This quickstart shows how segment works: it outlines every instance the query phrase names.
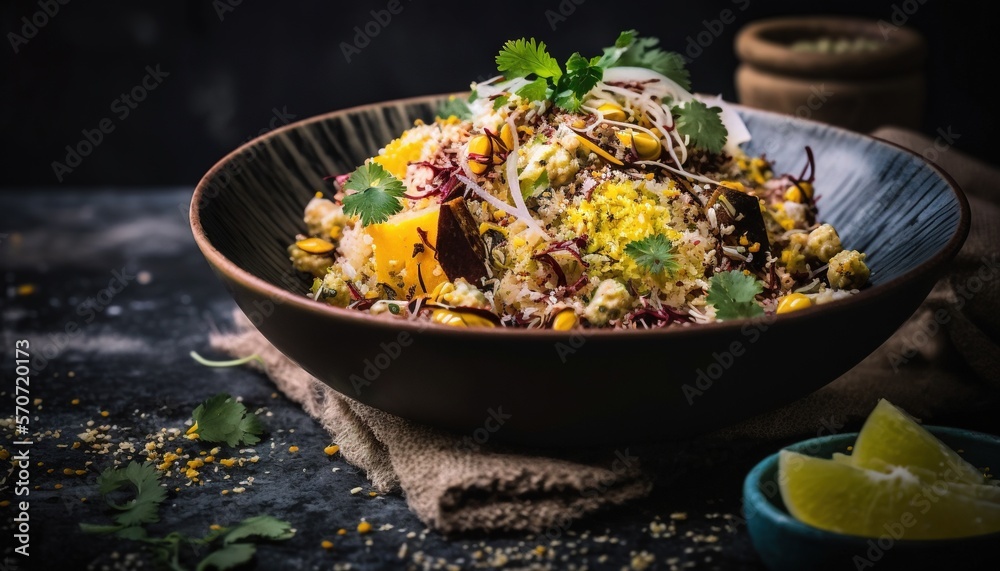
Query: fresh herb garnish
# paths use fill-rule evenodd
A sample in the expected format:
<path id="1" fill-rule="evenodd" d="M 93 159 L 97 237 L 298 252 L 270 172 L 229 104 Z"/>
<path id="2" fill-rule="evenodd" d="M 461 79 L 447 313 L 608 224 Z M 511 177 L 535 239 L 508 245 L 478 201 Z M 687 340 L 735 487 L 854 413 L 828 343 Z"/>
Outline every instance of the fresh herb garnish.
<path id="1" fill-rule="evenodd" d="M 197 433 L 199 439 L 209 442 L 224 442 L 230 446 L 236 446 L 241 442 L 246 445 L 253 445 L 260 441 L 260 436 L 263 432 L 264 428 L 257 415 L 247 410 L 243 404 L 234 400 L 231 396 L 223 393 L 211 397 L 197 407 L 193 412 L 193 417 L 195 424 L 192 431 Z"/>
<path id="2" fill-rule="evenodd" d="M 710 281 L 710 288 L 706 300 L 716 308 L 716 317 L 721 320 L 754 317 L 764 314 L 763 308 L 755 302 L 755 296 L 763 291 L 763 283 L 751 275 L 747 275 L 738 269 L 725 272 L 720 272 L 713 275 Z"/>
<path id="3" fill-rule="evenodd" d="M 117 531 L 126 527 L 136 526 L 159 521 L 158 511 L 160 504 L 167 498 L 166 490 L 160 486 L 159 475 L 153 465 L 149 463 L 142 464 L 132 461 L 124 468 L 108 468 L 101 473 L 98 479 L 99 491 L 110 507 L 119 512 L 115 519 L 117 526 L 95 526 L 104 532 Z M 134 490 L 134 497 L 120 504 L 108 495 L 120 489 L 129 484 Z"/>
<path id="4" fill-rule="evenodd" d="M 448 99 L 441 104 L 436 113 L 436 117 L 443 119 L 447 119 L 454 116 L 461 120 L 466 120 L 471 119 L 472 114 L 467 101 L 451 95 Z"/>
<path id="5" fill-rule="evenodd" d="M 115 519 L 117 525 L 80 523 L 80 528 L 84 533 L 113 534 L 124 539 L 139 541 L 149 546 L 157 563 L 174 571 L 185 571 L 191 568 L 182 563 L 182 547 L 189 547 L 188 551 L 201 555 L 208 551 L 195 566 L 196 571 L 214 569 L 225 571 L 249 562 L 255 554 L 256 546 L 247 541 L 254 538 L 266 540 L 285 540 L 295 535 L 290 523 L 265 515 L 248 518 L 232 527 L 223 527 L 210 532 L 202 538 L 193 538 L 175 531 L 163 537 L 150 537 L 143 524 L 159 522 L 158 509 L 166 497 L 166 491 L 161 485 L 160 476 L 152 464 L 140 464 L 133 461 L 123 468 L 109 468 L 103 471 L 98 480 L 100 492 L 110 507 L 121 512 Z M 109 494 L 130 483 L 136 490 L 134 499 L 121 504 L 115 502 Z"/>
<path id="6" fill-rule="evenodd" d="M 685 60 L 679 53 L 666 51 L 658 47 L 659 38 L 639 38 L 636 30 L 628 30 L 620 34 L 613 47 L 605 48 L 600 63 L 603 68 L 622 66 L 641 67 L 651 69 L 667 77 L 686 90 L 690 90 L 690 75 L 685 66 Z"/>
<path id="7" fill-rule="evenodd" d="M 692 99 L 681 105 L 673 107 L 672 112 L 676 122 L 678 132 L 682 135 L 689 137 L 692 146 L 702 148 L 712 153 L 719 153 L 725 144 L 728 133 L 721 119 L 722 108 L 716 107 L 709 107 L 700 101 Z"/>
<path id="8" fill-rule="evenodd" d="M 615 66 L 632 66 L 649 68 L 663 74 L 685 89 L 690 89 L 689 73 L 684 66 L 684 58 L 678 54 L 660 49 L 656 38 L 639 38 L 634 29 L 620 33 L 615 46 L 604 49 L 604 55 L 588 59 L 577 53 L 572 54 L 565 64 L 565 73 L 554 58 L 547 52 L 545 44 L 532 38 L 507 41 L 496 59 L 498 69 L 507 79 L 535 77 L 531 82 L 515 91 L 516 95 L 532 101 L 550 100 L 556 105 L 570 112 L 578 111 L 587 93 L 601 81 L 605 69 Z"/>
<path id="9" fill-rule="evenodd" d="M 544 42 L 536 42 L 535 38 L 527 39 L 522 38 L 518 40 L 510 40 L 506 42 L 503 48 L 496 58 L 499 71 L 505 74 L 507 78 L 526 77 L 533 74 L 541 78 L 549 78 L 558 79 L 562 74 L 559 64 L 547 51 Z"/>
<path id="10" fill-rule="evenodd" d="M 386 221 L 388 217 L 402 210 L 402 205 L 399 200 L 405 192 L 405 188 L 402 182 L 377 163 L 369 162 L 355 170 L 344 184 L 344 189 L 357 191 L 345 196 L 343 200 L 344 212 L 348 215 L 359 215 L 363 226 Z"/>
<path id="11" fill-rule="evenodd" d="M 566 62 L 567 73 L 561 77 L 558 83 L 554 101 L 557 106 L 572 111 L 578 110 L 582 104 L 585 96 L 603 77 L 604 68 L 598 65 L 600 58 L 596 57 L 589 60 L 574 52 Z"/>
<path id="12" fill-rule="evenodd" d="M 629 242 L 624 249 L 625 253 L 634 259 L 637 264 L 649 270 L 654 274 L 665 272 L 669 275 L 677 271 L 679 267 L 673 251 L 675 247 L 671 240 L 662 234 L 654 234 L 640 240 Z"/>

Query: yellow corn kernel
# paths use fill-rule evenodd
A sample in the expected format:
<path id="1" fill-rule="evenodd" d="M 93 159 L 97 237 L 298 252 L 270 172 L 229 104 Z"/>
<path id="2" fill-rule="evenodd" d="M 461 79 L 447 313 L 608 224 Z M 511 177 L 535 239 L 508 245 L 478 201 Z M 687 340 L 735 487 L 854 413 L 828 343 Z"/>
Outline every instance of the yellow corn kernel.
<path id="1" fill-rule="evenodd" d="M 323 254 L 331 252 L 334 248 L 333 244 L 320 238 L 307 238 L 296 242 L 297 247 L 302 250 L 312 254 Z"/>
<path id="2" fill-rule="evenodd" d="M 644 132 L 636 132 L 628 128 L 627 130 L 615 132 L 617 137 L 621 143 L 635 149 L 636 152 L 641 160 L 654 160 L 659 157 L 662 149 L 661 141 Z"/>
<path id="3" fill-rule="evenodd" d="M 464 312 L 459 312 L 443 309 L 435 309 L 432 313 L 431 320 L 436 323 L 456 327 L 495 327 L 493 322 L 481 316 Z"/>
<path id="4" fill-rule="evenodd" d="M 504 151 L 512 149 L 514 144 L 512 135 L 508 124 L 504 123 L 500 130 L 499 136 L 505 147 Z M 494 156 L 494 164 L 498 164 L 497 156 Z"/>
<path id="5" fill-rule="evenodd" d="M 321 547 L 326 550 L 331 550 L 334 546 L 334 545 L 331 541 L 327 540 L 323 540 L 321 543 Z"/>
<path id="6" fill-rule="evenodd" d="M 604 159 L 613 164 L 621 166 L 624 163 L 610 154 L 606 151 L 595 144 L 588 139 L 576 133 L 576 136 L 582 145 L 595 153 Z"/>
<path id="7" fill-rule="evenodd" d="M 468 153 L 471 155 L 479 155 L 486 157 L 485 162 L 492 162 L 492 141 L 485 135 L 478 135 L 471 138 L 468 144 Z M 477 175 L 482 174 L 489 168 L 489 165 L 474 159 L 470 158 L 468 162 L 469 167 L 472 172 Z"/>
<path id="8" fill-rule="evenodd" d="M 331 445 L 324 448 L 324 453 L 329 456 L 331 456 L 337 453 L 340 449 L 341 448 L 337 445 Z"/>
<path id="9" fill-rule="evenodd" d="M 291 453 L 295 453 L 299 451 L 299 447 L 294 445 L 293 445 L 289 447 L 288 450 Z"/>
<path id="10" fill-rule="evenodd" d="M 749 245 L 749 241 L 746 235 L 742 235 L 739 239 L 739 244 L 742 246 L 747 246 Z"/>
<path id="11" fill-rule="evenodd" d="M 370 523 L 364 521 L 359 523 L 357 527 L 357 531 L 362 534 L 368 533 L 372 531 L 372 527 Z"/>
<path id="12" fill-rule="evenodd" d="M 348 533 L 346 529 L 342 528 L 341 528 L 337 530 L 337 535 L 345 535 Z"/>
<path id="13" fill-rule="evenodd" d="M 573 329 L 578 322 L 578 318 L 574 310 L 568 308 L 560 311 L 553 320 L 552 329 L 562 331 L 567 331 Z"/>
<path id="14" fill-rule="evenodd" d="M 603 115 L 604 119 L 621 122 L 626 120 L 627 117 L 625 112 L 621 106 L 613 103 L 606 103 L 598 107 L 598 111 Z"/>
<path id="15" fill-rule="evenodd" d="M 802 293 L 793 293 L 785 296 L 780 300 L 777 309 L 777 314 L 783 314 L 807 308 L 813 305 L 812 300 Z"/>
<path id="16" fill-rule="evenodd" d="M 802 203 L 802 193 L 797 186 L 793 185 L 787 189 L 784 195 L 784 200 L 798 203 Z"/>
<path id="17" fill-rule="evenodd" d="M 580 129 L 586 126 L 586 122 L 582 119 L 579 119 L 579 118 L 574 120 L 571 124 L 572 128 Z"/>
<path id="18" fill-rule="evenodd" d="M 222 526 L 218 524 L 211 524 L 209 527 L 211 531 L 218 531 L 222 529 Z"/>
<path id="19" fill-rule="evenodd" d="M 82 469 L 78 469 L 74 471 L 75 475 L 80 476 L 86 475 L 87 473 L 87 471 Z"/>
<path id="20" fill-rule="evenodd" d="M 225 458 L 227 459 L 222 459 L 218 462 L 226 467 L 230 467 L 234 466 L 236 462 L 236 458 Z"/>
<path id="21" fill-rule="evenodd" d="M 76 398 L 71 401 L 72 406 L 73 405 L 79 405 L 80 403 L 80 399 Z"/>
<path id="22" fill-rule="evenodd" d="M 207 455 L 204 459 L 204 463 L 213 463 L 215 459 L 216 458 L 212 455 Z"/>
<path id="23" fill-rule="evenodd" d="M 449 282 L 442 282 L 435 287 L 430 294 L 430 298 L 435 301 L 439 301 L 443 296 L 454 291 L 455 287 L 453 283 Z"/>
<path id="24" fill-rule="evenodd" d="M 197 478 L 198 474 L 197 470 L 190 468 L 185 471 L 185 476 L 189 479 L 193 480 Z"/>
<path id="25" fill-rule="evenodd" d="M 731 189 L 736 190 L 740 192 L 746 192 L 745 187 L 741 182 L 735 181 L 724 180 L 719 182 L 719 185 Z"/>
<path id="26" fill-rule="evenodd" d="M 479 231 L 481 235 L 486 233 L 489 230 L 495 230 L 499 232 L 505 236 L 508 236 L 508 230 L 505 228 L 498 225 L 486 222 L 482 222 L 479 227 Z"/>

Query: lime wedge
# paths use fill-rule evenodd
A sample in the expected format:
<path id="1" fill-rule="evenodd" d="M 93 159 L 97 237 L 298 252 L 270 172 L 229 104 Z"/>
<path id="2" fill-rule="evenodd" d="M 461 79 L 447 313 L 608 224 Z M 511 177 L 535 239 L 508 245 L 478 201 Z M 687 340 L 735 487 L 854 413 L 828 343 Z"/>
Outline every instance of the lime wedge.
<path id="1" fill-rule="evenodd" d="M 981 484 L 985 482 L 982 472 L 962 458 L 954 451 L 921 426 L 911 417 L 882 398 L 867 419 L 859 434 L 849 463 L 855 467 L 887 472 L 886 467 L 902 467 L 922 469 L 934 474 L 934 479 L 952 483 Z"/>
<path id="2" fill-rule="evenodd" d="M 896 539 L 940 539 L 971 536 L 1000 531 L 1000 502 L 989 501 L 988 495 L 995 493 L 994 487 L 982 485 L 973 487 L 987 497 L 981 499 L 968 489 L 971 485 L 944 481 L 924 481 L 904 467 L 897 466 L 887 473 L 862 468 L 839 461 L 811 457 L 785 450 L 779 456 L 779 485 L 782 498 L 790 513 L 800 521 L 818 528 L 834 532 L 870 537 L 890 536 Z"/>

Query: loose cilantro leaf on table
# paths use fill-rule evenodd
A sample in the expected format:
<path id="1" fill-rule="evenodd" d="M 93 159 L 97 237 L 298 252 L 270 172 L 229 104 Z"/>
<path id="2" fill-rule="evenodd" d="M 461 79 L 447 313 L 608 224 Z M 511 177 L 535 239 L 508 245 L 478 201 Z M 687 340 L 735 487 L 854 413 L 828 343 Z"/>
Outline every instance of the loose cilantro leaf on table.
<path id="1" fill-rule="evenodd" d="M 721 119 L 721 107 L 710 107 L 698 100 L 689 100 L 685 104 L 673 107 L 672 112 L 676 122 L 678 132 L 682 135 L 690 137 L 691 146 L 702 148 L 713 153 L 719 153 L 725 144 L 728 133 Z"/>
<path id="2" fill-rule="evenodd" d="M 99 491 L 106 499 L 108 505 L 120 513 L 114 519 L 120 526 L 133 526 L 159 521 L 158 512 L 159 505 L 166 499 L 166 490 L 160 486 L 159 475 L 152 464 L 140 464 L 133 461 L 124 469 L 109 468 L 103 471 L 98 479 Z M 112 499 L 109 494 L 125 486 L 131 486 L 134 490 L 134 497 L 125 502 L 119 503 Z M 121 527 L 113 529 L 109 528 L 101 530 L 105 532 L 116 531 Z"/>
<path id="3" fill-rule="evenodd" d="M 236 446 L 241 443 L 248 445 L 253 445 L 260 441 L 260 436 L 265 428 L 255 414 L 247 410 L 243 404 L 235 401 L 232 397 L 226 394 L 219 394 L 210 398 L 196 408 L 193 413 L 197 434 L 200 439 L 209 442 L 224 442 L 230 446 Z"/>
<path id="4" fill-rule="evenodd" d="M 222 571 L 233 569 L 250 561 L 256 552 L 254 541 L 272 540 L 276 541 L 290 539 L 295 533 L 289 522 L 265 515 L 250 517 L 231 527 L 217 528 L 201 538 L 188 536 L 179 532 L 173 532 L 161 537 L 150 536 L 143 525 L 159 521 L 158 509 L 166 497 L 166 490 L 161 486 L 160 476 L 153 465 L 131 462 L 125 468 L 115 467 L 104 470 L 98 480 L 100 492 L 111 508 L 123 512 L 116 517 L 117 525 L 109 525 L 80 523 L 83 533 L 115 534 L 118 538 L 141 542 L 146 545 L 157 563 L 175 571 L 184 571 L 190 568 L 184 562 L 190 555 L 202 558 L 195 568 L 199 571 L 215 570 Z M 133 485 L 136 491 L 135 499 L 119 504 L 108 495 L 127 484 Z"/>
<path id="5" fill-rule="evenodd" d="M 641 240 L 629 242 L 625 247 L 625 253 L 631 257 L 641 266 L 649 270 L 654 274 L 665 272 L 672 274 L 680 268 L 673 253 L 674 245 L 671 240 L 662 234 L 653 234 Z"/>
<path id="6" fill-rule="evenodd" d="M 764 314 L 763 308 L 755 302 L 755 296 L 763 291 L 763 284 L 752 275 L 747 275 L 737 269 L 726 272 L 719 272 L 712 276 L 707 301 L 716 308 L 716 317 L 721 320 L 755 317 Z"/>
<path id="7" fill-rule="evenodd" d="M 399 200 L 403 195 L 405 190 L 403 183 L 377 163 L 371 162 L 360 167 L 353 172 L 344 184 L 344 189 L 356 191 L 352 194 L 346 195 L 343 200 L 344 212 L 348 215 L 360 215 L 363 226 L 384 222 L 390 216 L 402 210 L 402 205 Z"/>

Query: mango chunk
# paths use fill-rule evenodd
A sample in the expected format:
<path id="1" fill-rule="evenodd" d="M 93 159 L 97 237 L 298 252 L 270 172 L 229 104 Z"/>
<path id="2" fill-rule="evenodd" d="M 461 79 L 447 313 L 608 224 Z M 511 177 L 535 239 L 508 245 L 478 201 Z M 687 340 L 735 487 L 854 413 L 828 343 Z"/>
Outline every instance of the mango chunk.
<path id="1" fill-rule="evenodd" d="M 372 237 L 376 271 L 379 282 L 387 285 L 395 291 L 398 299 L 407 298 L 431 291 L 439 284 L 448 279 L 435 258 L 435 249 L 437 241 L 440 206 L 436 205 L 422 210 L 404 212 L 391 217 L 384 223 L 367 226 L 367 232 Z M 426 242 L 421 236 L 423 232 Z"/>

